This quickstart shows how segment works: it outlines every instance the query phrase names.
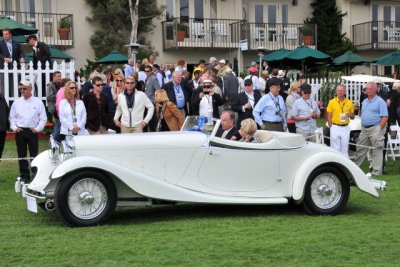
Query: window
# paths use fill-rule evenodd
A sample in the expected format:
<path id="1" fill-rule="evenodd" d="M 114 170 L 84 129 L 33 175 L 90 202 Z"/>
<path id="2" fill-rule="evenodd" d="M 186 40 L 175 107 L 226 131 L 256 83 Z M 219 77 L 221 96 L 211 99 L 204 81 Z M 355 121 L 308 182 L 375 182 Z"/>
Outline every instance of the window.
<path id="1" fill-rule="evenodd" d="M 43 0 L 43 13 L 45 13 L 44 17 L 46 18 L 50 18 L 51 17 L 52 9 L 52 1 L 50 0 Z"/>
<path id="2" fill-rule="evenodd" d="M 203 4 L 204 4 L 203 0 L 195 0 L 194 4 L 195 6 L 195 20 L 198 21 L 203 21 L 204 15 L 203 8 Z"/>
<path id="3" fill-rule="evenodd" d="M 181 22 L 188 22 L 189 18 L 189 0 L 180 0 L 180 16 Z"/>
<path id="4" fill-rule="evenodd" d="M 263 27 L 264 20 L 263 19 L 263 5 L 255 5 L 255 22 L 257 27 Z"/>
<path id="5" fill-rule="evenodd" d="M 174 15 L 174 4 L 173 6 L 174 0 L 167 0 L 166 3 L 166 20 L 169 21 L 173 19 Z"/>
<path id="6" fill-rule="evenodd" d="M 276 20 L 277 22 L 276 13 L 276 6 L 274 5 L 268 5 L 268 23 L 270 27 L 276 27 Z"/>
<path id="7" fill-rule="evenodd" d="M 384 27 L 387 26 L 392 27 L 391 22 L 391 6 L 384 6 L 383 9 L 383 13 Z"/>
<path id="8" fill-rule="evenodd" d="M 25 5 L 27 13 L 28 11 L 29 13 L 28 17 L 32 18 L 33 20 L 35 17 L 35 1 L 33 0 L 26 0 Z"/>
<path id="9" fill-rule="evenodd" d="M 44 25 L 44 37 L 53 37 L 53 23 L 49 22 L 44 22 L 43 27 Z"/>
<path id="10" fill-rule="evenodd" d="M 400 6 L 396 6 L 395 9 L 395 26 L 396 28 L 400 28 Z"/>
<path id="11" fill-rule="evenodd" d="M 283 27 L 287 27 L 288 21 L 288 5 L 286 4 L 282 4 L 282 21 Z"/>
<path id="12" fill-rule="evenodd" d="M 215 0 L 210 0 L 210 18 L 213 19 L 217 19 L 217 1 Z"/>

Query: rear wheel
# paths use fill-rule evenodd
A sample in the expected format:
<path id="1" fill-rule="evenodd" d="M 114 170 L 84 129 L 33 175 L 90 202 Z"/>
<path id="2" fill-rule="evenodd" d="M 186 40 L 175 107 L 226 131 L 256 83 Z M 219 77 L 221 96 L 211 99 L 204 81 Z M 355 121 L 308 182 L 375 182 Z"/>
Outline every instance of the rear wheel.
<path id="1" fill-rule="evenodd" d="M 62 179 L 57 186 L 55 193 L 55 200 L 56 210 L 59 216 L 68 224 L 72 226 L 91 226 L 104 223 L 109 217 L 115 209 L 117 197 L 115 186 L 113 182 L 105 175 L 101 173 L 93 171 L 85 171 L 76 173 Z"/>
<path id="2" fill-rule="evenodd" d="M 327 166 L 318 169 L 311 174 L 306 184 L 303 205 L 304 209 L 309 213 L 313 215 L 335 215 L 341 212 L 346 205 L 349 197 L 350 189 L 349 182 L 342 172 L 333 167 Z"/>

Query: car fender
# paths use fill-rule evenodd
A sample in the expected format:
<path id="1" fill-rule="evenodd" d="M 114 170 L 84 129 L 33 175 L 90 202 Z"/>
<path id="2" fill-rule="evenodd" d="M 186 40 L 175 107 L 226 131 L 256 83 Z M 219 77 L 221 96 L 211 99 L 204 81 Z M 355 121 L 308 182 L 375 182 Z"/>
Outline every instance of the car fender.
<path id="1" fill-rule="evenodd" d="M 365 192 L 375 197 L 379 197 L 379 195 L 375 188 L 368 178 L 358 166 L 353 162 L 340 154 L 333 152 L 321 152 L 311 156 L 304 161 L 297 170 L 293 181 L 292 190 L 292 198 L 295 200 L 300 200 L 303 198 L 305 190 L 305 185 L 311 173 L 315 170 L 320 166 L 325 165 L 330 165 L 340 169 L 342 171 L 348 176 L 353 179 L 356 185 L 360 190 Z"/>

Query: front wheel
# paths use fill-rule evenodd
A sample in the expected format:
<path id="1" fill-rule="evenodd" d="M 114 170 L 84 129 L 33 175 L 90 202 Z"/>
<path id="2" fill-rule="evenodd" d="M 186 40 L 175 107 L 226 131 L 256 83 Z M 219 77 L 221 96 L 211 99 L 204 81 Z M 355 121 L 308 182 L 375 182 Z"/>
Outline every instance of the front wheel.
<path id="1" fill-rule="evenodd" d="M 105 175 L 101 173 L 93 171 L 83 171 L 63 178 L 57 186 L 55 192 L 55 203 L 57 214 L 68 224 L 72 226 L 92 226 L 104 223 L 109 217 L 114 210 L 116 205 L 117 195 L 114 183 Z"/>
<path id="2" fill-rule="evenodd" d="M 303 207 L 309 214 L 316 215 L 335 215 L 341 212 L 347 204 L 350 192 L 349 182 L 342 172 L 332 167 L 322 167 L 313 172 L 310 176 L 306 184 L 305 190 L 305 194 L 303 202 Z"/>

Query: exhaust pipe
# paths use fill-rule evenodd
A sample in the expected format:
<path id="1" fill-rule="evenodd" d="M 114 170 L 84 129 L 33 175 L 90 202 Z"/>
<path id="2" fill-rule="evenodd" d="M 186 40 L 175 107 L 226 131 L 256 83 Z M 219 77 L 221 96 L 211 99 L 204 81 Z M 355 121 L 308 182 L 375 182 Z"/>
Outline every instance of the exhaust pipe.
<path id="1" fill-rule="evenodd" d="M 48 211 L 54 211 L 55 208 L 55 204 L 53 199 L 47 199 L 44 206 L 46 207 L 44 208 Z"/>

